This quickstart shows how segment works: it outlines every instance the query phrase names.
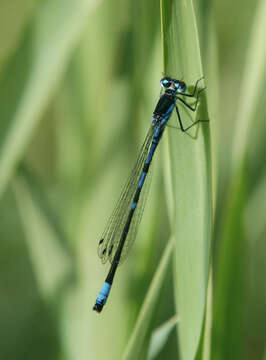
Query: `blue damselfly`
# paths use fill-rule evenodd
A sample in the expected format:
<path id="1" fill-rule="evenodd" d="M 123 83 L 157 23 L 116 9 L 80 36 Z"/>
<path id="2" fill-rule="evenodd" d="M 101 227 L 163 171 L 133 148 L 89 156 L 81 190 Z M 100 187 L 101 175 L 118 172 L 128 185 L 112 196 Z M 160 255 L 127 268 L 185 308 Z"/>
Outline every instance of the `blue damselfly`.
<path id="1" fill-rule="evenodd" d="M 187 88 L 185 82 L 167 77 L 164 77 L 160 82 L 164 92 L 160 97 L 153 113 L 152 122 L 139 154 L 136 164 L 131 173 L 99 242 L 98 249 L 98 254 L 104 264 L 108 259 L 111 264 L 110 269 L 103 286 L 96 300 L 93 310 L 101 312 L 109 294 L 118 265 L 125 259 L 134 241 L 145 203 L 145 197 L 142 190 L 147 177 L 153 156 L 162 136 L 169 119 L 175 108 L 181 130 L 185 132 L 200 121 L 209 121 L 207 120 L 198 120 L 194 122 L 188 127 L 184 128 L 176 101 L 178 101 L 185 105 L 190 111 L 196 111 L 199 99 L 199 94 L 203 89 L 197 92 L 197 87 L 200 79 L 196 82 L 192 94 L 186 93 Z M 196 98 L 196 103 L 192 106 L 185 101 L 182 97 Z"/>

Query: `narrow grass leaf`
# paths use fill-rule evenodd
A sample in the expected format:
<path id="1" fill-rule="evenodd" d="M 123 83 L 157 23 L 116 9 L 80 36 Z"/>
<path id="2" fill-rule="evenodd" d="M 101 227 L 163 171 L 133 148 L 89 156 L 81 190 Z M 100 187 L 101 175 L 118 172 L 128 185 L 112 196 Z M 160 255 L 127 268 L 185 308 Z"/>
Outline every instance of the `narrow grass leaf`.
<path id="1" fill-rule="evenodd" d="M 206 308 L 203 326 L 203 328 L 200 341 L 195 359 L 196 360 L 210 360 L 211 358 L 211 340 L 212 318 L 212 270 L 210 270 L 207 294 Z"/>
<path id="2" fill-rule="evenodd" d="M 243 340 L 245 336 L 244 323 L 244 304 L 243 300 L 246 296 L 246 278 L 248 270 L 247 265 L 248 248 L 246 228 L 244 226 L 245 213 L 250 192 L 248 180 L 248 163 L 247 159 L 251 130 L 256 124 L 254 117 L 258 102 L 263 91 L 265 76 L 266 46 L 265 42 L 266 20 L 266 3 L 262 0 L 258 4 L 254 19 L 254 23 L 249 44 L 247 48 L 247 58 L 243 76 L 243 80 L 240 90 L 240 100 L 236 122 L 235 136 L 233 146 L 233 174 L 228 194 L 228 201 L 226 205 L 226 213 L 220 242 L 216 281 L 217 285 L 214 304 L 214 315 L 212 357 L 218 360 L 242 358 L 245 356 L 245 344 Z M 256 208 L 256 223 L 258 213 Z M 247 90 L 249 95 L 247 98 Z"/>
<path id="3" fill-rule="evenodd" d="M 165 249 L 159 265 L 151 283 L 150 287 L 148 291 L 141 309 L 133 331 L 126 348 L 122 358 L 124 360 L 136 359 L 142 348 L 145 337 L 147 333 L 152 316 L 154 313 L 154 309 L 158 298 L 158 294 L 160 290 L 165 277 L 168 266 L 170 262 L 173 248 L 173 239 L 171 238 L 168 243 Z"/>
<path id="4" fill-rule="evenodd" d="M 0 2 L 0 41 L 1 45 L 0 50 L 0 73 L 3 65 L 10 55 L 15 49 L 17 44 L 23 35 L 25 27 L 29 21 L 33 9 L 36 4 L 36 0 L 26 0 L 22 2 L 19 0 L 10 1 L 4 1 Z"/>
<path id="5" fill-rule="evenodd" d="M 211 360 L 211 339 L 212 319 L 212 312 L 213 298 L 212 293 L 213 295 L 212 276 L 212 270 L 211 270 L 209 275 L 209 279 L 207 295 L 206 316 L 205 321 L 205 325 L 203 343 L 202 356 L 202 360 Z"/>
<path id="6" fill-rule="evenodd" d="M 203 324 L 205 311 L 209 269 L 211 231 L 212 227 L 211 158 L 209 123 L 203 123 L 190 129 L 188 135 L 177 131 L 168 130 L 170 147 L 170 164 L 172 176 L 172 188 L 174 203 L 174 212 L 172 228 L 175 238 L 175 280 L 177 312 L 180 319 L 178 326 L 178 340 L 182 359 L 189 360 L 194 359 L 199 345 Z M 194 10 L 192 1 L 177 1 L 161 0 L 162 31 L 164 55 L 164 73 L 175 78 L 182 78 L 188 84 L 188 92 L 192 92 L 192 85 L 203 76 L 199 43 L 199 38 Z M 191 121 L 208 119 L 205 91 L 201 93 L 201 103 L 195 117 L 190 116 L 190 112 L 179 105 L 181 116 L 185 127 L 191 124 Z M 204 87 L 203 79 L 199 87 Z"/>
<path id="7" fill-rule="evenodd" d="M 156 358 L 157 354 L 158 355 L 165 345 L 171 333 L 178 321 L 178 317 L 174 316 L 169 320 L 159 327 L 153 331 L 149 347 L 147 358 L 148 360 L 152 360 Z"/>
<path id="8" fill-rule="evenodd" d="M 20 92 L 5 112 L 5 121 L 8 125 L 1 147 L 0 158 L 0 196 L 5 189 L 19 160 L 21 160 L 29 142 L 40 120 L 40 116 L 45 109 L 65 69 L 71 54 L 79 39 L 87 23 L 89 14 L 98 1 L 81 0 L 73 2 L 62 0 L 49 0 L 41 4 L 36 14 L 33 22 L 28 32 L 30 39 L 25 43 L 26 49 L 22 47 L 16 55 L 16 63 L 24 62 L 26 53 L 30 57 L 29 62 L 25 68 L 23 82 L 19 84 L 14 77 L 16 73 L 10 68 L 6 77 L 0 85 L 1 95 L 8 86 L 9 94 L 17 93 L 17 88 L 20 87 Z M 5 102 L 5 98 L 3 97 L 0 106 L 6 107 Z"/>
<path id="9" fill-rule="evenodd" d="M 264 0 L 260 0 L 258 5 L 253 24 L 250 41 L 247 52 L 246 63 L 243 74 L 243 80 L 240 91 L 240 101 L 238 109 L 238 113 L 236 123 L 234 146 L 234 166 L 238 168 L 246 154 L 251 126 L 254 125 L 253 116 L 255 112 L 258 99 L 264 85 L 265 85 L 266 65 L 265 67 L 266 59 L 266 43 L 265 39 L 266 25 L 266 3 Z"/>
<path id="10" fill-rule="evenodd" d="M 246 250 L 245 237 L 243 226 L 243 211 L 247 197 L 247 189 L 246 178 L 242 177 L 243 173 L 241 169 L 235 178 L 235 182 L 231 183 L 226 210 L 226 214 L 220 239 L 219 256 L 217 259 L 217 273 L 215 277 L 216 287 L 214 301 L 213 337 L 212 346 L 212 358 L 219 360 L 226 359 L 230 360 L 243 358 L 244 354 L 243 345 L 243 299 L 245 296 L 244 275 Z"/>
<path id="11" fill-rule="evenodd" d="M 248 203 L 244 213 L 245 219 L 244 224 L 245 222 L 246 229 L 249 239 L 255 240 L 263 236 L 263 232 L 265 231 L 265 216 L 262 215 L 266 213 L 266 181 L 265 183 L 266 176 L 266 172 L 264 172 L 252 195 L 249 199 L 249 203 Z M 262 216 L 258 216 L 258 214 L 261 215 Z"/>
<path id="12" fill-rule="evenodd" d="M 45 300 L 50 300 L 56 293 L 60 286 L 66 279 L 71 269 L 71 262 L 69 257 L 62 247 L 53 228 L 32 196 L 31 191 L 21 177 L 16 177 L 12 184 L 25 233 L 25 238 L 27 243 L 30 256 L 39 289 L 42 296 Z"/>

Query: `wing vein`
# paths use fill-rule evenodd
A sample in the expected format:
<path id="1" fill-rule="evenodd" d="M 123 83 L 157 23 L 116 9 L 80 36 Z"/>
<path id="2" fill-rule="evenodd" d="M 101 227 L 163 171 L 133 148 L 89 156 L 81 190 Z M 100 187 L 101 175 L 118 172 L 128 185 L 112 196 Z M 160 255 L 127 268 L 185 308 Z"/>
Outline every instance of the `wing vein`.
<path id="1" fill-rule="evenodd" d="M 133 198 L 138 185 L 139 178 L 143 168 L 144 163 L 147 157 L 154 132 L 154 127 L 151 126 L 146 136 L 143 144 L 141 148 L 136 162 L 124 186 L 120 196 L 112 213 L 109 219 L 99 242 L 98 249 L 98 255 L 104 264 L 108 259 L 111 263 L 119 243 L 123 229 L 127 220 Z M 146 189 L 150 186 L 147 178 L 144 185 L 145 189 L 142 189 L 141 195 L 133 217 L 129 232 L 122 252 L 120 262 L 125 259 L 135 239 L 137 227 L 140 222 L 148 192 Z"/>

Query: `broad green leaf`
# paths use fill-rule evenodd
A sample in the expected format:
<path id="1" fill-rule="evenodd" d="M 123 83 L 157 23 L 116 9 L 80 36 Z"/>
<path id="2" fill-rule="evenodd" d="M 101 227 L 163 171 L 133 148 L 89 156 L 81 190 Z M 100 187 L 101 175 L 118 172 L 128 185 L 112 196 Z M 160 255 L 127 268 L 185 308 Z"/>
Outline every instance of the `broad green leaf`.
<path id="1" fill-rule="evenodd" d="M 175 283 L 177 312 L 180 319 L 178 326 L 178 339 L 182 360 L 191 360 L 195 357 L 200 341 L 204 318 L 209 269 L 210 245 L 212 222 L 211 169 L 211 155 L 209 123 L 203 123 L 193 128 L 186 134 L 176 131 L 169 131 L 169 140 L 170 164 L 172 176 L 172 186 L 174 206 L 174 214 L 172 226 L 175 239 Z M 199 38 L 192 0 L 184 1 L 177 1 L 161 0 L 163 45 L 164 53 L 164 73 L 175 78 L 182 78 L 187 84 L 189 93 L 196 81 L 203 76 L 200 53 Z M 179 105 L 182 119 L 186 126 L 196 119 L 207 120 L 208 116 L 206 106 L 206 90 L 201 96 L 201 103 L 196 116 L 191 117 L 190 112 Z M 199 85 L 204 88 L 204 80 Z"/>
<path id="2" fill-rule="evenodd" d="M 0 84 L 1 109 L 7 127 L 1 144 L 0 157 L 0 195 L 4 191 L 17 164 L 22 157 L 32 137 L 40 119 L 41 114 L 45 109 L 67 65 L 73 50 L 77 43 L 87 23 L 89 13 L 99 1 L 81 0 L 76 1 L 50 0 L 42 3 L 36 12 L 34 19 L 24 42 L 12 61 L 8 64 L 5 75 Z M 11 98 L 5 98 L 5 94 L 17 94 Z M 24 63 L 24 69 L 19 68 Z M 16 78 L 19 73 L 20 77 Z"/>

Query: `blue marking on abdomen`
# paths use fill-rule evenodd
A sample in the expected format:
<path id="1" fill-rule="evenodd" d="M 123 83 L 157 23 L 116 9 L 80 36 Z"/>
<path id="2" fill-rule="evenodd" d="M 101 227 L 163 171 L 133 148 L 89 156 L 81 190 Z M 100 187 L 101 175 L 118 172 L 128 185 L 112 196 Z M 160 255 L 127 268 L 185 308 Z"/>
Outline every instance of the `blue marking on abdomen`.
<path id="1" fill-rule="evenodd" d="M 145 172 L 143 172 L 139 181 L 138 188 L 141 188 L 143 185 L 143 183 L 147 173 Z"/>
<path id="2" fill-rule="evenodd" d="M 135 210 L 136 206 L 136 202 L 133 202 L 131 206 L 131 210 Z"/>
<path id="3" fill-rule="evenodd" d="M 150 151 L 147 158 L 146 163 L 147 164 L 149 164 L 151 161 L 154 151 L 156 147 L 156 144 L 152 143 L 151 146 Z"/>
<path id="4" fill-rule="evenodd" d="M 153 141 L 154 139 L 154 138 L 158 137 L 160 132 L 160 127 L 157 127 L 155 131 Z M 156 142 L 158 142 L 157 140 Z"/>
<path id="5" fill-rule="evenodd" d="M 111 288 L 111 284 L 110 284 L 106 282 L 105 282 L 101 289 L 99 294 L 96 300 L 96 304 L 102 305 L 103 306 L 106 302 L 108 296 Z"/>
<path id="6" fill-rule="evenodd" d="M 165 117 L 170 116 L 174 108 L 175 104 L 172 104 L 169 108 L 165 114 L 164 118 Z"/>
<path id="7" fill-rule="evenodd" d="M 162 123 L 161 123 L 162 125 L 166 124 L 169 119 L 174 108 L 175 104 L 172 104 L 167 111 L 163 117 Z"/>
<path id="8" fill-rule="evenodd" d="M 149 153 L 148 157 L 146 161 L 146 164 L 149 164 L 151 161 L 152 157 L 152 153 Z"/>

